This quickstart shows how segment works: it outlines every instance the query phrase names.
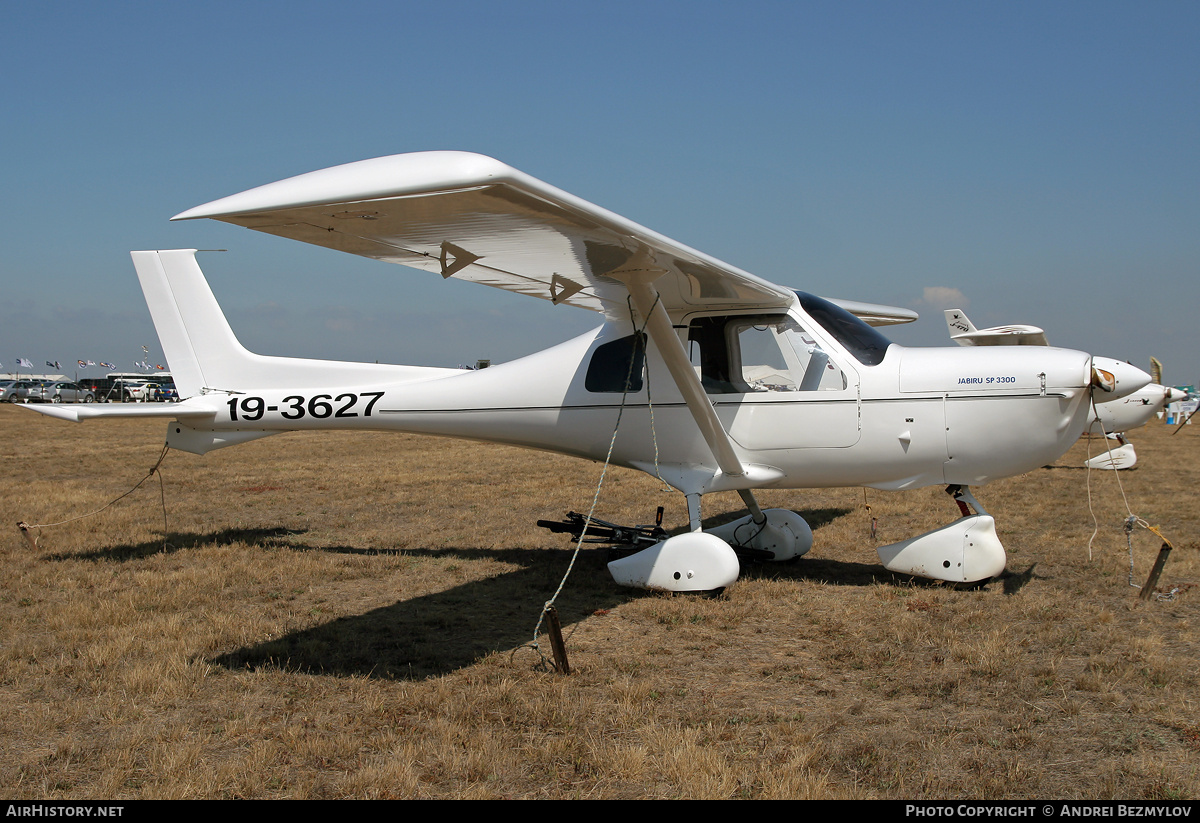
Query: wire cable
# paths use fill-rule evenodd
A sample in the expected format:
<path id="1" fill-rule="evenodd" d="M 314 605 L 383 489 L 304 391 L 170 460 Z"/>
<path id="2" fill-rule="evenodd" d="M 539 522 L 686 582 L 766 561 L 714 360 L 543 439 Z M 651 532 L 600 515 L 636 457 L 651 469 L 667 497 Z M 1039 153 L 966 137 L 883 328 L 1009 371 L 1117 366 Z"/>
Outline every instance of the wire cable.
<path id="1" fill-rule="evenodd" d="M 549 660 L 541 650 L 539 640 L 543 623 L 548 613 L 555 605 L 557 599 L 563 590 L 580 553 L 590 524 L 594 515 L 611 460 L 623 416 L 630 387 L 635 359 L 631 353 L 627 375 L 617 415 L 606 456 L 589 511 L 585 519 L 567 568 L 554 593 L 545 603 L 539 615 L 529 648 L 539 655 L 541 667 L 550 668 Z M 650 316 L 658 304 L 660 297 L 656 297 L 640 329 L 635 325 L 635 340 L 643 334 Z M 631 296 L 627 300 L 632 320 L 633 312 Z"/>
<path id="2" fill-rule="evenodd" d="M 42 524 L 28 524 L 23 521 L 17 524 L 23 531 L 33 529 L 42 529 L 67 524 L 99 514 L 134 492 L 151 477 L 158 473 L 160 482 L 160 496 L 162 503 L 164 526 L 163 530 L 164 540 L 164 549 L 166 548 L 167 522 L 165 503 L 165 490 L 159 469 L 171 448 L 164 444 L 163 448 L 153 467 L 149 471 L 140 481 L 127 491 L 96 510 L 60 521 Z M 31 539 L 35 547 L 40 536 Z"/>
<path id="3" fill-rule="evenodd" d="M 1128 583 L 1130 587 L 1141 589 L 1142 587 L 1134 582 L 1134 557 L 1132 539 L 1134 525 L 1144 527 L 1160 538 L 1166 547 L 1172 547 L 1171 543 L 1156 526 L 1150 525 L 1148 521 L 1133 513 L 1123 486 L 1119 469 L 1110 461 L 1117 484 L 1128 516 L 1123 520 L 1123 529 L 1126 537 L 1129 561 Z M 1092 548 L 1093 542 L 1099 531 L 1099 524 L 1093 508 L 1090 481 L 1092 466 L 1091 441 L 1089 436 L 1088 445 L 1087 478 L 1087 494 L 1089 510 L 1093 518 L 1094 528 L 1092 535 L 1088 542 L 1088 554 L 1089 562 L 1093 559 Z M 1100 417 L 1093 392 L 1090 399 L 1092 411 L 1103 436 L 1107 451 L 1111 455 L 1111 449 L 1107 447 L 1109 436 Z"/>

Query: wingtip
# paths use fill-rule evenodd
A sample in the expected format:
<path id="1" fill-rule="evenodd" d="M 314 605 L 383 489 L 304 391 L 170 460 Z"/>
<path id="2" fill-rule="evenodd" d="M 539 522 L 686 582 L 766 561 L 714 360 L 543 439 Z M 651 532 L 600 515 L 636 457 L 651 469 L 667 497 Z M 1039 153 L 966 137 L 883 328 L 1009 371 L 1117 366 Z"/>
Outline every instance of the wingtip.
<path id="1" fill-rule="evenodd" d="M 20 407 L 48 416 L 73 422 L 80 422 L 78 411 L 75 409 L 56 404 L 22 404 Z"/>
<path id="2" fill-rule="evenodd" d="M 234 215 L 344 201 L 348 198 L 372 199 L 416 193 L 434 186 L 445 187 L 467 186 L 499 181 L 518 176 L 520 172 L 487 155 L 460 151 L 425 151 L 384 156 L 320 169 L 260 186 L 188 209 L 172 217 L 171 221 L 229 217 Z"/>

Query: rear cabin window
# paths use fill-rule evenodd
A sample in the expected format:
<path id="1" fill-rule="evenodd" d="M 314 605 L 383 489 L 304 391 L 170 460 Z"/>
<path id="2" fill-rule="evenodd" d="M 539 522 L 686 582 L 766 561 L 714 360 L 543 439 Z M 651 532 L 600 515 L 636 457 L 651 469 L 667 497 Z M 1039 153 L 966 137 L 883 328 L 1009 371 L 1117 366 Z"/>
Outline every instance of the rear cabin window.
<path id="1" fill-rule="evenodd" d="M 617 339 L 598 346 L 593 353 L 585 377 L 585 387 L 588 392 L 609 393 L 639 392 L 642 388 L 645 354 L 646 335 L 642 333 Z"/>

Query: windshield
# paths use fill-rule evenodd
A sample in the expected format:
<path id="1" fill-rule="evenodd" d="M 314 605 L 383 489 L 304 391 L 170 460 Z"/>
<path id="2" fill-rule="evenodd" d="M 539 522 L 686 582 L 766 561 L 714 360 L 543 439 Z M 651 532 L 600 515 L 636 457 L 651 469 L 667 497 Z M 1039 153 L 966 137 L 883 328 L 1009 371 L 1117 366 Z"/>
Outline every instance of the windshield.
<path id="1" fill-rule="evenodd" d="M 875 329 L 851 313 L 823 299 L 804 292 L 796 292 L 803 309 L 855 357 L 862 365 L 871 366 L 879 364 L 884 358 L 891 341 Z"/>

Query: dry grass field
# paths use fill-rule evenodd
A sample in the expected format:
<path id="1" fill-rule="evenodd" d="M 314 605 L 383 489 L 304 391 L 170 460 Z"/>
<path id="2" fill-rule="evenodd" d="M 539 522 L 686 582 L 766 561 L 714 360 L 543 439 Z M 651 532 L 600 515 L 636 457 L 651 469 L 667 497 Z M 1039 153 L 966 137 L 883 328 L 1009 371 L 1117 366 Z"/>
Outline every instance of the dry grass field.
<path id="1" fill-rule="evenodd" d="M 161 450 L 164 422 L 64 423 L 0 406 L 3 470 L 0 497 L 7 537 L 0 541 L 0 795 L 11 798 L 1062 798 L 1183 799 L 1200 797 L 1200 679 L 1198 675 L 1200 424 L 1173 436 L 1159 423 L 1133 433 L 1140 466 L 1120 476 L 1132 511 L 1160 529 L 1175 545 L 1160 584 L 1173 598 L 1142 603 L 1131 585 L 1122 494 L 1112 472 L 1091 473 L 1092 503 L 1100 528 L 1092 546 L 1083 440 L 1053 466 L 976 490 L 1010 552 L 1007 576 L 970 590 L 893 576 L 879 566 L 869 528 L 874 514 L 881 543 L 895 541 L 950 521 L 956 510 L 940 488 L 893 493 L 847 489 L 763 493 L 763 503 L 799 510 L 815 528 L 814 551 L 795 564 L 753 566 L 721 597 L 669 596 L 617 588 L 604 569 L 605 548 L 586 548 L 557 600 L 573 670 L 569 677 L 546 670 L 531 643 L 538 615 L 571 561 L 570 539 L 535 527 L 535 521 L 589 508 L 599 465 L 502 447 L 387 434 L 288 434 L 199 457 L 171 451 L 158 477 L 96 516 L 41 530 L 35 551 L 14 526 L 64 520 L 99 508 L 144 477 Z M 683 499 L 646 476 L 611 470 L 596 514 L 622 523 L 646 523 L 663 504 L 668 528 L 685 524 Z M 1133 533 L 1133 581 L 1144 582 L 1161 543 L 1142 527 Z M 737 515 L 742 503 L 733 493 L 706 497 L 707 516 Z"/>

